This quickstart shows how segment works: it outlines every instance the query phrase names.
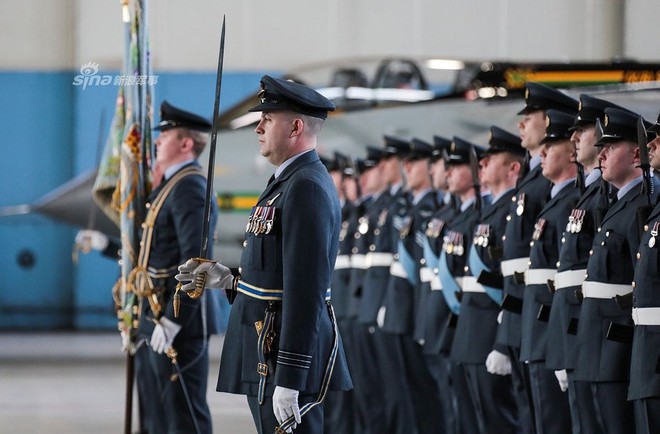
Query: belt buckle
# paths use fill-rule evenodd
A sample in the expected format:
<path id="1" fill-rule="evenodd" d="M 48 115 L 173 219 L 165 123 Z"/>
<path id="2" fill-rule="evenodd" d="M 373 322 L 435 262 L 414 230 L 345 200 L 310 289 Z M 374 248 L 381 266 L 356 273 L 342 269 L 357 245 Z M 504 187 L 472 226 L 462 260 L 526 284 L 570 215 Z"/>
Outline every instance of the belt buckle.
<path id="1" fill-rule="evenodd" d="M 257 371 L 261 376 L 266 377 L 268 373 L 268 367 L 266 364 L 262 363 L 258 363 L 257 367 Z"/>

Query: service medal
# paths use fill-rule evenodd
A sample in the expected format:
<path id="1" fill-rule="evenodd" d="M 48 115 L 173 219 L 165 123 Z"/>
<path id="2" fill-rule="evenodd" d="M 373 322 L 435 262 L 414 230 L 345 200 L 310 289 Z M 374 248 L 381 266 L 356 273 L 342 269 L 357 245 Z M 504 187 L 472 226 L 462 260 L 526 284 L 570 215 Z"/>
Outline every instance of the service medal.
<path id="1" fill-rule="evenodd" d="M 358 231 L 363 235 L 367 233 L 369 229 L 369 227 L 368 218 L 363 216 L 359 220 L 359 224 Z"/>
<path id="2" fill-rule="evenodd" d="M 521 217 L 524 212 L 525 194 L 526 193 L 520 193 L 517 203 L 516 214 Z"/>
<path id="3" fill-rule="evenodd" d="M 400 231 L 400 238 L 403 239 L 407 237 L 409 235 L 412 224 L 412 219 L 410 216 L 406 216 L 402 221 L 402 225 Z"/>
<path id="4" fill-rule="evenodd" d="M 649 239 L 648 246 L 653 249 L 656 243 L 656 237 L 657 237 L 660 224 L 660 222 L 655 222 L 653 228 L 650 233 L 651 233 L 651 238 Z"/>
<path id="5" fill-rule="evenodd" d="M 575 220 L 575 215 L 576 211 L 577 210 L 573 209 L 570 216 L 569 215 L 568 222 L 566 228 L 566 232 L 573 232 L 572 229 L 572 225 Z"/>

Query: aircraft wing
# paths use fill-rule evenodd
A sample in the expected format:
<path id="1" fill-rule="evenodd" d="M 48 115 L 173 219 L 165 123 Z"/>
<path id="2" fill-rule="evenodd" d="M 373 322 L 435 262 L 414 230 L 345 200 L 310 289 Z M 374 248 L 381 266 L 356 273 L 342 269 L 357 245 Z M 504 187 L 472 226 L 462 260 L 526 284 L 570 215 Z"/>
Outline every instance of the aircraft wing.
<path id="1" fill-rule="evenodd" d="M 35 212 L 44 215 L 53 219 L 76 227 L 96 230 L 113 237 L 119 238 L 119 228 L 109 219 L 92 198 L 92 189 L 96 176 L 97 170 L 92 170 L 82 174 L 43 196 L 30 205 L 9 206 L 0 208 L 0 216 L 21 215 Z"/>

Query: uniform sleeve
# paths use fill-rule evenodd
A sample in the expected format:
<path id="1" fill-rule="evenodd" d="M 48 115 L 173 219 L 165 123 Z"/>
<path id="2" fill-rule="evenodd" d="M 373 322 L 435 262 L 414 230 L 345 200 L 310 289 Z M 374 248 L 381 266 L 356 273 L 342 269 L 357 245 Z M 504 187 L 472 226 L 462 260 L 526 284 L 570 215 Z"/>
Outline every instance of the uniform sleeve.
<path id="1" fill-rule="evenodd" d="M 316 177 L 295 180 L 286 195 L 281 222 L 282 231 L 283 289 L 280 346 L 274 384 L 298 390 L 304 390 L 309 372 L 317 347 L 322 314 L 327 316 L 325 298 L 329 285 L 333 266 L 330 262 L 337 252 L 331 252 L 336 232 L 332 197 Z"/>
<path id="2" fill-rule="evenodd" d="M 199 177 L 188 176 L 180 181 L 171 193 L 172 204 L 171 209 L 172 222 L 176 235 L 179 252 L 179 264 L 184 263 L 188 259 L 199 256 L 205 201 L 205 188 Z M 180 297 L 181 305 L 179 318 L 174 317 L 172 298 L 173 294 L 165 301 L 165 316 L 185 327 L 196 315 L 201 301 L 185 296 Z"/>

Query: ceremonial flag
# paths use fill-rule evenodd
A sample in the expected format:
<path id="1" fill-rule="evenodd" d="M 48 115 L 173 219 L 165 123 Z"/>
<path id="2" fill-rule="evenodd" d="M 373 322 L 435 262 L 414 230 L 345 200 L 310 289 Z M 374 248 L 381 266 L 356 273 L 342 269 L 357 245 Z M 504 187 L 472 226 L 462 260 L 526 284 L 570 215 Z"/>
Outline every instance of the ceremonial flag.
<path id="1" fill-rule="evenodd" d="M 125 345 L 128 352 L 125 432 L 130 432 L 133 385 L 133 361 L 134 341 L 138 317 L 137 295 L 132 291 L 134 270 L 139 252 L 140 229 L 144 219 L 146 198 L 150 189 L 148 166 L 152 156 L 151 130 L 153 83 L 148 44 L 147 11 L 147 0 L 122 0 L 125 40 L 123 68 L 114 83 L 119 86 L 115 113 L 93 190 L 94 199 L 111 219 L 119 225 L 121 236 L 121 275 L 112 292 L 118 310 L 119 328 L 131 340 Z"/>

